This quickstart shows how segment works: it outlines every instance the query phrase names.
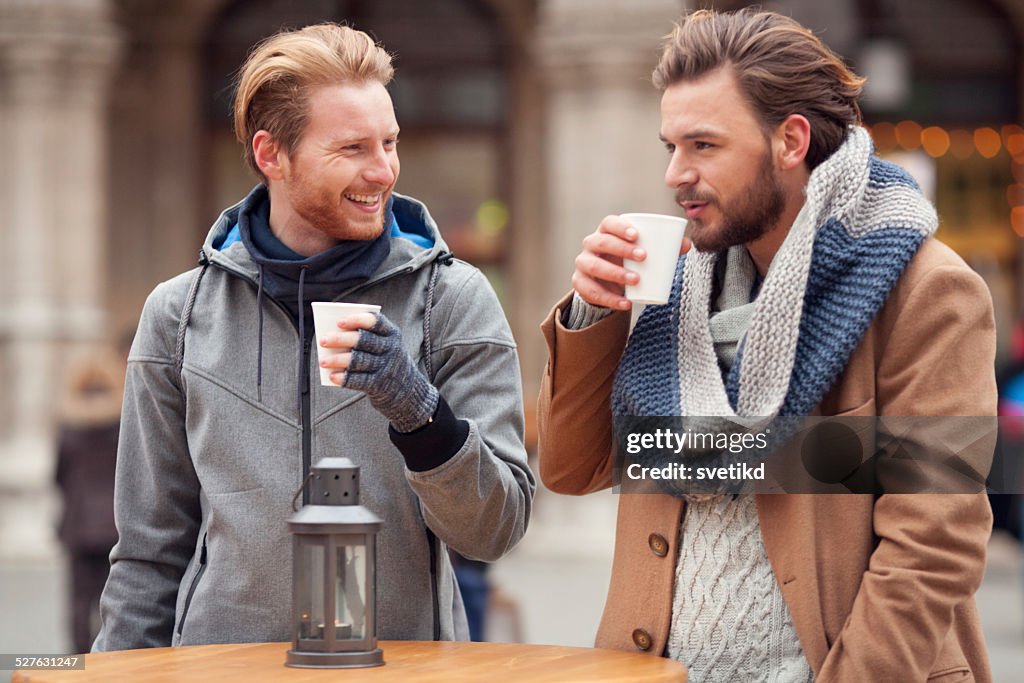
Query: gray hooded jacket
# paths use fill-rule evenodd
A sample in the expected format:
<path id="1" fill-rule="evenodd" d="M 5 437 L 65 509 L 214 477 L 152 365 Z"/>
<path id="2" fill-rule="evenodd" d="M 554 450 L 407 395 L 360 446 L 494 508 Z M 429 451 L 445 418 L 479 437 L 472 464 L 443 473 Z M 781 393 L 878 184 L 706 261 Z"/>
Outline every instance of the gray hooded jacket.
<path id="1" fill-rule="evenodd" d="M 257 269 L 241 241 L 216 249 L 237 221 L 238 204 L 221 214 L 201 252 L 210 265 L 199 281 L 194 270 L 159 285 L 147 300 L 129 359 L 116 477 L 115 510 L 119 539 L 111 554 L 111 572 L 101 600 L 102 628 L 93 649 L 98 651 L 170 645 L 291 640 L 291 542 L 287 525 L 293 497 L 304 479 L 304 469 L 324 456 L 346 456 L 361 468 L 361 502 L 385 520 L 377 541 L 377 636 L 383 639 L 466 639 L 465 616 L 444 545 L 472 559 L 495 560 L 521 540 L 527 526 L 535 484 L 524 453 L 521 384 L 515 343 L 494 293 L 482 273 L 457 259 L 439 267 L 430 310 L 431 380 L 457 416 L 470 424 L 463 448 L 441 465 L 423 472 L 410 471 L 388 437 L 388 422 L 360 391 L 319 385 L 315 350 L 308 355 L 308 399 L 297 405 L 296 352 L 303 353 L 295 325 L 285 309 L 268 297 L 264 302 L 261 393 L 257 391 L 258 322 Z M 432 236 L 434 246 L 428 249 L 394 237 L 389 256 L 369 281 L 337 295 L 336 300 L 377 304 L 401 329 L 406 349 L 423 370 L 424 319 L 431 268 L 446 249 L 435 224 L 421 203 L 395 194 L 394 212 L 402 229 Z M 190 287 L 197 286 L 182 345 L 177 338 Z"/>

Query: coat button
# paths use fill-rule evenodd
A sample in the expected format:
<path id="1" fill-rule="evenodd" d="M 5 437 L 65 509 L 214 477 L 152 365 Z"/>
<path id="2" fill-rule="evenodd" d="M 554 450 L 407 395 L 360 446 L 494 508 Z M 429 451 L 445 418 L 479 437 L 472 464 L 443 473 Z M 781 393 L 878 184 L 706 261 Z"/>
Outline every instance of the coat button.
<path id="1" fill-rule="evenodd" d="M 632 639 L 637 648 L 643 651 L 646 651 L 650 649 L 652 645 L 652 639 L 649 633 L 642 629 L 635 629 L 632 633 Z"/>
<path id="2" fill-rule="evenodd" d="M 667 555 L 669 546 L 667 541 L 662 535 L 655 533 L 651 533 L 648 539 L 649 547 L 656 556 L 660 557 L 664 557 Z"/>

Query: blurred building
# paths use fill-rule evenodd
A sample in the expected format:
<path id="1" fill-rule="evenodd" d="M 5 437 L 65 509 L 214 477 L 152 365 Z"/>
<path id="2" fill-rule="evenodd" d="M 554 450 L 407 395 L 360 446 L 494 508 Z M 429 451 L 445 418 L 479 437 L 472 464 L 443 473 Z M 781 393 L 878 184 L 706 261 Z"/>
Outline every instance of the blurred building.
<path id="1" fill-rule="evenodd" d="M 580 241 L 607 213 L 674 210 L 670 194 L 662 185 L 665 157 L 658 137 L 658 96 L 648 80 L 663 36 L 687 4 L 684 0 L 302 0 L 0 0 L 0 128 L 6 137 L 0 164 L 0 521 L 0 553 L 52 553 L 53 495 L 50 491 L 55 395 L 70 359 L 133 325 L 152 286 L 194 265 L 203 237 L 221 209 L 241 198 L 252 184 L 230 130 L 231 79 L 251 45 L 280 28 L 334 19 L 368 31 L 396 55 L 397 74 L 392 90 L 400 125 L 402 171 L 397 190 L 427 201 L 457 255 L 484 268 L 498 291 L 521 348 L 527 406 L 532 406 L 545 356 L 537 325 L 568 283 Z M 991 282 L 1003 320 L 1020 316 L 1024 222 L 1024 82 L 1024 3 L 1019 0 L 782 0 L 761 3 L 807 23 L 872 81 L 863 106 L 882 153 L 903 155 L 937 200 L 946 238 Z M 586 524 L 577 500 L 565 512 Z M 719 10 L 747 4 L 717 0 Z"/>

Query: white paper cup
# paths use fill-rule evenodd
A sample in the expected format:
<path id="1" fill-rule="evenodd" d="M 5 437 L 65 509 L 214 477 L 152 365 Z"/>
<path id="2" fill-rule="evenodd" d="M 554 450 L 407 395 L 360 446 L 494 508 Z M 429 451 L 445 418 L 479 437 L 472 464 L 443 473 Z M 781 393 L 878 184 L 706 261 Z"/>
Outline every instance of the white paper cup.
<path id="1" fill-rule="evenodd" d="M 319 361 L 339 354 L 343 352 L 336 349 L 328 349 L 319 345 L 319 338 L 341 331 L 337 326 L 338 321 L 354 314 L 366 312 L 377 314 L 380 310 L 380 305 L 336 302 L 312 302 L 316 344 Z M 330 374 L 336 370 L 325 368 L 320 368 L 320 378 L 322 386 L 339 386 L 330 380 Z"/>
<path id="2" fill-rule="evenodd" d="M 687 222 L 684 218 L 668 215 L 644 213 L 627 213 L 620 216 L 634 226 L 638 233 L 636 244 L 647 252 L 646 260 L 639 262 L 626 259 L 624 266 L 640 275 L 639 282 L 635 285 L 625 285 L 625 297 L 634 303 L 653 304 L 664 304 L 668 302 L 674 277 L 677 261 Z"/>

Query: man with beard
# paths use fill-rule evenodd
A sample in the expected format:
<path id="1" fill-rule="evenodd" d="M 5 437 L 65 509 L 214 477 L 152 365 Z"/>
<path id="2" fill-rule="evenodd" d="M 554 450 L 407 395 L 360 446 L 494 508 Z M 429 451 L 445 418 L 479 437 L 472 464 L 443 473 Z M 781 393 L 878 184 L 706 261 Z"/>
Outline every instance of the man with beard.
<path id="1" fill-rule="evenodd" d="M 526 463 L 519 368 L 515 344 L 498 300 L 480 271 L 452 258 L 424 204 L 393 192 L 399 174 L 398 125 L 386 86 L 392 76 L 391 57 L 365 33 L 330 23 L 272 36 L 254 49 L 240 73 L 235 104 L 235 130 L 249 166 L 261 181 L 240 203 L 223 211 L 203 244 L 199 268 L 157 286 L 146 303 L 129 360 L 114 502 L 119 535 L 101 605 L 102 629 L 93 649 L 104 650 L 210 643 L 287 640 L 291 638 L 291 545 L 287 524 L 294 494 L 305 486 L 311 465 L 324 457 L 345 456 L 361 468 L 361 502 L 385 520 L 377 541 L 377 633 L 382 639 L 468 639 L 465 615 L 446 550 L 490 562 L 514 547 L 526 530 L 535 483 Z M 379 304 L 382 312 L 349 316 L 335 332 L 314 340 L 311 301 L 339 301 Z M 318 366 L 314 343 L 343 352 Z M 317 382 L 321 367 L 330 368 L 335 388 Z"/>
<path id="2" fill-rule="evenodd" d="M 622 261 L 645 259 L 629 221 L 610 215 L 584 241 L 572 280 L 574 289 L 542 325 L 550 350 L 539 406 L 541 478 L 554 491 L 579 495 L 613 485 L 613 418 L 659 416 L 741 419 L 809 416 L 994 416 L 994 328 L 991 301 L 984 282 L 949 249 L 933 238 L 937 215 L 905 171 L 875 157 L 856 102 L 863 81 L 803 26 L 778 14 L 744 10 L 734 13 L 696 12 L 684 18 L 667 39 L 653 82 L 662 91 L 660 136 L 669 154 L 665 180 L 689 220 L 691 244 L 685 242 L 669 304 L 646 308 L 631 333 L 624 285 L 639 279 Z M 984 494 L 944 495 L 676 495 L 666 492 L 621 494 L 614 564 L 597 645 L 667 656 L 686 662 L 694 681 L 789 681 L 990 680 L 990 674 L 973 595 L 981 581 L 991 516 Z"/>

